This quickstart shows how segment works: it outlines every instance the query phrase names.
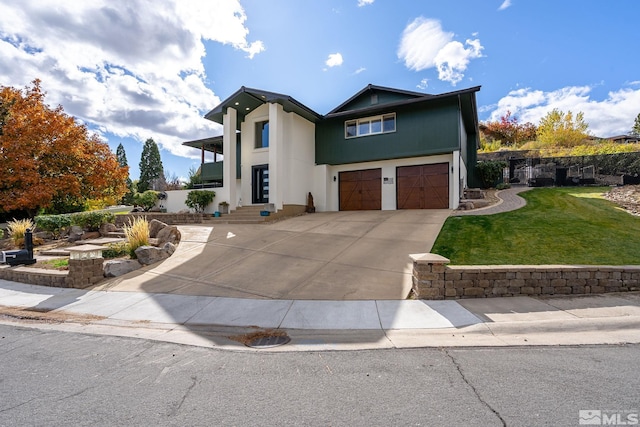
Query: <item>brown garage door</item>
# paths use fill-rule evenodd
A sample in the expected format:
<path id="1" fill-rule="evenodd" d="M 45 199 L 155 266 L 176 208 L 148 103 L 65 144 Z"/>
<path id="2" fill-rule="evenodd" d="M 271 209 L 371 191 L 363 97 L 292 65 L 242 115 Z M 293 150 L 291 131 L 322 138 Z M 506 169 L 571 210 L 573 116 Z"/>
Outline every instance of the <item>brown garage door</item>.
<path id="1" fill-rule="evenodd" d="M 339 173 L 339 190 L 340 210 L 344 211 L 349 210 L 381 210 L 381 169 L 369 169 L 371 170 L 352 171 Z"/>
<path id="2" fill-rule="evenodd" d="M 397 168 L 397 209 L 449 209 L 449 175 L 448 171 L 449 167 L 448 163 L 442 163 L 438 164 L 400 167 Z"/>

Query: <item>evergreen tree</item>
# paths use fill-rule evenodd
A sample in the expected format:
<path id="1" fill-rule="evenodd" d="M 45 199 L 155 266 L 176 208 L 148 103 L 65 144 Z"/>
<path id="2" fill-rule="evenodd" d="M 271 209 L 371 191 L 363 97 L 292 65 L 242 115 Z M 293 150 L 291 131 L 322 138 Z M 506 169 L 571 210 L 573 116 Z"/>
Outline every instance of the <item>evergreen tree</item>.
<path id="1" fill-rule="evenodd" d="M 158 147 L 155 141 L 151 137 L 145 141 L 139 165 L 140 171 L 140 178 L 137 187 L 139 194 L 151 189 L 156 190 L 163 190 L 161 183 L 164 179 L 163 167 Z"/>
<path id="2" fill-rule="evenodd" d="M 129 205 L 133 203 L 134 189 L 133 183 L 129 175 L 127 175 L 126 182 L 127 188 L 127 192 L 121 200 L 121 203 L 125 205 Z M 129 170 L 125 150 L 122 144 L 120 143 L 117 148 L 116 152 L 117 160 L 120 166 Z"/>
<path id="3" fill-rule="evenodd" d="M 631 134 L 636 136 L 640 136 L 640 112 L 635 119 L 635 121 L 631 131 Z"/>

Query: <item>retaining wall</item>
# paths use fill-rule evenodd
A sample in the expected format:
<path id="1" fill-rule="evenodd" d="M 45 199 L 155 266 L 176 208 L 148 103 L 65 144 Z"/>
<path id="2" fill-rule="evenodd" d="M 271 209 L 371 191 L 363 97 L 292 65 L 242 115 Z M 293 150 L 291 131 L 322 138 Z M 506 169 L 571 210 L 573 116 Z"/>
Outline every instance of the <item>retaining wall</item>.
<path id="1" fill-rule="evenodd" d="M 130 220 L 136 217 L 146 217 L 148 221 L 155 219 L 169 225 L 188 224 L 199 224 L 203 222 L 204 214 L 192 213 L 187 213 L 183 214 L 173 213 L 145 212 L 140 212 L 136 213 L 132 213 L 119 215 L 116 215 L 115 224 L 120 227 L 129 224 Z"/>
<path id="2" fill-rule="evenodd" d="M 413 263 L 413 294 L 419 299 L 446 299 L 525 296 L 570 294 L 579 295 L 598 293 L 636 291 L 640 290 L 640 266 L 590 266 L 568 265 L 539 265 L 535 266 L 517 265 L 465 266 L 448 266 L 449 260 L 436 254 L 416 254 L 411 256 Z"/>
<path id="3" fill-rule="evenodd" d="M 62 288 L 69 287 L 67 283 L 68 271 L 46 270 L 38 268 L 19 266 L 14 267 L 2 266 L 0 269 L 0 279 L 43 286 L 62 287 Z"/>

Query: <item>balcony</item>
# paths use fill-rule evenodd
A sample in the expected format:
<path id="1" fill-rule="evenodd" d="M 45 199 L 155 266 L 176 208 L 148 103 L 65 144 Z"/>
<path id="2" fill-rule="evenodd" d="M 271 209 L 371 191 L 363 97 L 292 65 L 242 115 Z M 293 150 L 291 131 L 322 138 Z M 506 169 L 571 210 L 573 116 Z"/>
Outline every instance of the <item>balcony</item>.
<path id="1" fill-rule="evenodd" d="M 223 161 L 218 161 L 220 162 L 206 163 L 201 164 L 199 171 L 201 178 L 204 183 L 215 181 L 223 182 Z"/>

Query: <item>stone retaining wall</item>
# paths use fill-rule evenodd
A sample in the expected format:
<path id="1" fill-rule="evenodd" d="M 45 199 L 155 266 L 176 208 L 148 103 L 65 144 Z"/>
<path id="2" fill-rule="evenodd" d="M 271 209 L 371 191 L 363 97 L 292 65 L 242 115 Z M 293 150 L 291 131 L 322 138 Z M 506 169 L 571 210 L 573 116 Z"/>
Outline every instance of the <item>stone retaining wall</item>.
<path id="1" fill-rule="evenodd" d="M 62 287 L 62 288 L 69 287 L 67 284 L 68 271 L 48 270 L 30 267 L 14 267 L 4 266 L 0 268 L 0 279 L 43 286 Z"/>
<path id="2" fill-rule="evenodd" d="M 155 219 L 169 225 L 188 224 L 199 224 L 203 222 L 204 214 L 188 213 L 183 214 L 173 213 L 145 212 L 139 212 L 137 213 L 133 213 L 118 215 L 116 215 L 115 224 L 119 227 L 129 224 L 130 220 L 136 217 L 146 217 L 148 221 Z"/>
<path id="3" fill-rule="evenodd" d="M 476 266 L 448 266 L 449 260 L 436 254 L 416 254 L 411 256 L 413 263 L 413 294 L 419 299 L 448 299 L 571 294 L 579 295 L 597 293 L 636 291 L 640 290 L 640 266 L 585 266 L 563 265 L 514 266 L 510 265 Z"/>

